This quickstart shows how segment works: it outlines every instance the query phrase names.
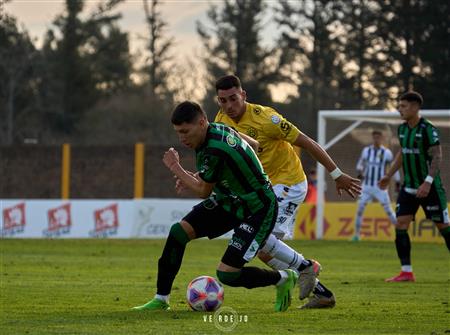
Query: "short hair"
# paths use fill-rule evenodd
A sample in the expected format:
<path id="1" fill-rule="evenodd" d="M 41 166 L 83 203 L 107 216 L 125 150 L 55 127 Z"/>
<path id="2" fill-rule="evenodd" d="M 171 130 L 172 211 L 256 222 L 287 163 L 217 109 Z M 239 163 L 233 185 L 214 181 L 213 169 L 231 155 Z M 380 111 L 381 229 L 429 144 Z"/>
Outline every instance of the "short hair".
<path id="1" fill-rule="evenodd" d="M 192 123 L 200 117 L 202 116 L 207 117 L 205 112 L 203 110 L 200 105 L 194 102 L 190 101 L 184 101 L 176 106 L 172 114 L 171 120 L 172 124 L 176 125 L 180 125 L 184 123 Z"/>
<path id="2" fill-rule="evenodd" d="M 372 135 L 382 135 L 382 131 L 375 129 L 377 130 L 373 130 L 372 132 Z"/>
<path id="3" fill-rule="evenodd" d="M 413 91 L 409 91 L 407 92 L 402 94 L 399 99 L 401 102 L 401 100 L 405 100 L 409 102 L 415 102 L 419 104 L 419 106 L 422 106 L 423 102 L 423 97 L 417 92 Z"/>
<path id="4" fill-rule="evenodd" d="M 218 92 L 218 90 L 226 90 L 230 89 L 234 87 L 238 88 L 242 88 L 240 80 L 237 76 L 233 75 L 227 75 L 218 79 L 215 84 L 216 92 Z"/>

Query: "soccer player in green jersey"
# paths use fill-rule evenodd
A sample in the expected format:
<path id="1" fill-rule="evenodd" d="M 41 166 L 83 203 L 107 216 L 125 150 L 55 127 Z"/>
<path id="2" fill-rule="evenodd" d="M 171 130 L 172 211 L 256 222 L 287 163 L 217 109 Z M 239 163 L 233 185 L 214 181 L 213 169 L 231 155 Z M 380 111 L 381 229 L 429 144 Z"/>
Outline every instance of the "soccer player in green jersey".
<path id="1" fill-rule="evenodd" d="M 395 246 L 401 263 L 401 271 L 399 275 L 386 279 L 386 282 L 415 281 L 411 263 L 411 245 L 408 233 L 408 228 L 420 205 L 423 209 L 426 217 L 434 222 L 445 240 L 448 249 L 450 250 L 450 227 L 446 196 L 439 172 L 442 159 L 442 153 L 438 130 L 427 120 L 420 116 L 420 109 L 423 102 L 422 96 L 418 92 L 410 91 L 400 96 L 399 103 L 400 116 L 405 122 L 398 127 L 398 134 L 401 150 L 397 154 L 391 167 L 387 173 L 379 182 L 380 188 L 385 189 L 394 173 L 402 166 L 404 178 L 403 184 L 397 200 L 396 214 L 397 218 Z"/>
<path id="2" fill-rule="evenodd" d="M 187 171 L 182 166 L 177 152 L 171 147 L 164 155 L 163 161 L 166 166 L 177 178 L 176 188 L 187 188 L 200 197 L 206 199 L 194 207 L 181 221 L 172 226 L 160 259 L 158 263 L 157 290 L 156 296 L 146 304 L 133 308 L 139 310 L 169 310 L 169 297 L 174 279 L 180 268 L 185 248 L 190 240 L 203 237 L 215 238 L 233 229 L 233 235 L 217 269 L 217 276 L 221 282 L 229 286 L 251 288 L 276 285 L 275 311 L 285 311 L 290 304 L 292 291 L 298 278 L 297 273 L 291 270 L 269 270 L 244 265 L 257 255 L 258 251 L 272 232 L 277 216 L 278 209 L 276 196 L 256 154 L 246 141 L 234 130 L 222 124 L 209 123 L 206 115 L 199 105 L 193 102 L 186 101 L 178 105 L 173 112 L 171 121 L 181 143 L 195 150 L 198 174 Z"/>

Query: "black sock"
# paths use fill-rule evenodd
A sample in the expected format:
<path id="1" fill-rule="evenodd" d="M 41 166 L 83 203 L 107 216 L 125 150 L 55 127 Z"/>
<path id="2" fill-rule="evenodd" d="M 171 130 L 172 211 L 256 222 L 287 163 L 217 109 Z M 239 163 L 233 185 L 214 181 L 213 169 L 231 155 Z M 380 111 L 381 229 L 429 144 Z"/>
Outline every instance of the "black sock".
<path id="1" fill-rule="evenodd" d="M 250 289 L 258 287 L 263 287 L 277 284 L 281 277 L 280 273 L 275 270 L 271 270 L 263 269 L 255 267 L 243 267 L 239 273 L 239 276 L 235 273 L 230 273 L 220 272 L 219 279 L 225 284 L 234 287 L 244 287 Z"/>
<path id="2" fill-rule="evenodd" d="M 411 245 L 409 236 L 407 230 L 404 230 L 396 229 L 396 236 L 395 243 L 397 251 L 398 256 L 402 265 L 411 265 Z"/>
<path id="3" fill-rule="evenodd" d="M 330 298 L 333 296 L 333 293 L 328 289 L 320 282 L 317 282 L 317 284 L 313 291 L 313 294 L 318 294 L 325 297 Z"/>
<path id="4" fill-rule="evenodd" d="M 180 268 L 186 245 L 189 240 L 186 234 L 179 224 L 174 224 L 171 229 L 161 256 L 158 262 L 157 290 L 157 294 L 164 295 L 170 294 L 173 282 Z"/>
<path id="5" fill-rule="evenodd" d="M 312 262 L 309 260 L 305 260 L 307 259 L 303 260 L 299 267 L 298 266 L 298 271 L 300 272 L 306 268 L 307 267 L 312 265 Z"/>
<path id="6" fill-rule="evenodd" d="M 445 229 L 440 230 L 440 232 L 444 239 L 447 247 L 450 252 L 450 227 L 443 228 Z"/>

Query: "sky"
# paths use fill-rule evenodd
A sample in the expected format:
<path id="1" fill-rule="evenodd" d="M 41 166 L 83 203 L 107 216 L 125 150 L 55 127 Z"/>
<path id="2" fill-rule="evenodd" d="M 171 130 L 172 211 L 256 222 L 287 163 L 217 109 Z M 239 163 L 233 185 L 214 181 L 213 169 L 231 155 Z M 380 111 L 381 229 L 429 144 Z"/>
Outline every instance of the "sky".
<path id="1" fill-rule="evenodd" d="M 167 36 L 171 36 L 175 37 L 178 49 L 188 52 L 192 52 L 201 47 L 201 43 L 196 32 L 196 20 L 206 21 L 206 12 L 210 5 L 211 1 L 192 0 L 186 1 L 164 0 L 159 7 L 164 20 L 168 23 Z M 23 24 L 33 38 L 35 38 L 38 47 L 41 45 L 43 36 L 48 29 L 52 27 L 52 22 L 58 14 L 62 13 L 64 9 L 64 0 L 12 0 L 6 3 L 5 8 L 6 12 L 15 16 L 18 20 L 19 24 Z M 118 22 L 122 29 L 130 33 L 130 44 L 132 52 L 134 52 L 143 45 L 138 36 L 146 36 L 145 14 L 144 13 L 142 0 L 128 0 L 116 7 L 114 11 L 122 14 L 122 18 Z M 92 12 L 97 6 L 99 0 L 86 0 L 85 5 L 84 14 Z"/>
<path id="2" fill-rule="evenodd" d="M 195 62 L 195 56 L 201 54 L 202 46 L 200 38 L 196 30 L 196 22 L 200 21 L 205 24 L 209 24 L 206 13 L 212 4 L 221 5 L 223 0 L 162 0 L 158 8 L 162 15 L 163 20 L 168 24 L 165 36 L 175 38 L 173 52 L 182 63 L 184 55 L 188 57 Z M 23 26 L 34 40 L 37 47 L 41 46 L 46 31 L 52 27 L 52 22 L 64 9 L 64 0 L 11 0 L 3 7 L 7 13 L 17 18 L 19 25 Z M 119 13 L 123 16 L 118 22 L 122 29 L 128 32 L 130 37 L 130 51 L 135 55 L 140 51 L 141 56 L 144 49 L 144 40 L 138 37 L 148 36 L 146 26 L 142 0 L 127 0 L 117 6 L 113 13 Z M 262 20 L 266 27 L 263 32 L 263 44 L 269 45 L 276 34 L 276 27 L 271 23 L 269 15 Z M 85 8 L 82 15 L 88 16 L 97 6 L 100 0 L 85 0 Z M 275 100 L 283 100 L 288 92 L 284 89 L 272 90 Z M 272 0 L 267 0 L 269 7 L 276 3 Z"/>

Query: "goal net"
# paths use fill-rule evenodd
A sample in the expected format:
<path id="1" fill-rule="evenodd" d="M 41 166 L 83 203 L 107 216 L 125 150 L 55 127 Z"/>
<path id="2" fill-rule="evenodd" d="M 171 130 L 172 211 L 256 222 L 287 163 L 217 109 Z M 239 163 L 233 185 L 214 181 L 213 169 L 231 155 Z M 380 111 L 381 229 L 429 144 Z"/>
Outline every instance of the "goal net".
<path id="1" fill-rule="evenodd" d="M 341 169 L 352 176 L 356 176 L 356 165 L 363 147 L 372 144 L 372 130 L 381 130 L 384 138 L 383 144 L 391 150 L 395 156 L 399 149 L 399 144 L 397 136 L 397 126 L 403 122 L 397 112 L 376 110 L 366 111 L 323 110 L 318 113 L 318 143 L 325 148 Z M 442 164 L 440 173 L 446 190 L 450 189 L 450 110 L 421 110 L 421 115 L 427 119 L 439 129 L 443 156 Z M 350 201 L 348 196 L 339 197 L 335 189 L 334 182 L 321 164 L 317 164 L 317 213 L 316 238 L 320 240 L 323 236 L 324 209 L 328 202 Z M 396 199 L 393 193 L 393 184 L 390 188 L 392 201 Z"/>

